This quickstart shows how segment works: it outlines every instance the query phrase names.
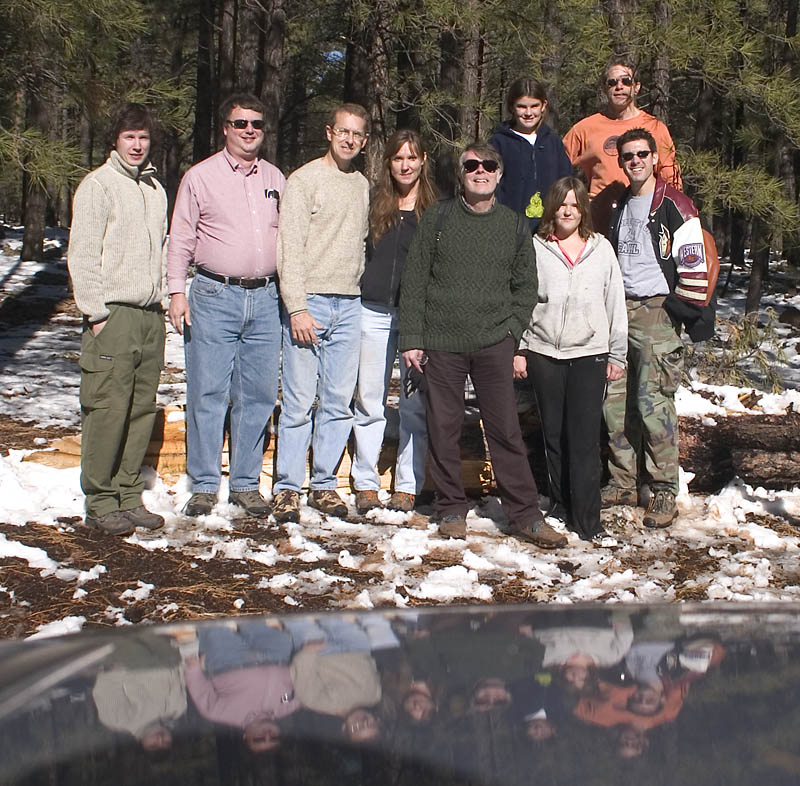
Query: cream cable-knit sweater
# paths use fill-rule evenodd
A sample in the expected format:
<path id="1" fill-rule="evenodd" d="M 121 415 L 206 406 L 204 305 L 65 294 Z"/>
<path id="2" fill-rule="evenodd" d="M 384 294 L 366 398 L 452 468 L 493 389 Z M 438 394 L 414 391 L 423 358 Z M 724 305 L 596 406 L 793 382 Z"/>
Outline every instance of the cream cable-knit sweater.
<path id="1" fill-rule="evenodd" d="M 301 167 L 288 178 L 280 207 L 277 265 L 282 300 L 290 315 L 306 310 L 306 294 L 360 295 L 360 281 L 364 268 L 364 246 L 368 227 L 369 190 L 366 178 L 357 171 L 345 173 L 316 159 Z"/>
<path id="2" fill-rule="evenodd" d="M 138 168 L 127 165 L 116 152 L 112 151 L 107 161 L 84 178 L 75 193 L 73 203 L 73 218 L 67 255 L 76 304 L 92 323 L 108 318 L 107 303 L 121 303 L 144 307 L 162 302 L 165 291 L 165 248 L 167 224 L 167 199 L 164 189 L 154 176 L 155 169 L 149 166 L 140 173 Z"/>

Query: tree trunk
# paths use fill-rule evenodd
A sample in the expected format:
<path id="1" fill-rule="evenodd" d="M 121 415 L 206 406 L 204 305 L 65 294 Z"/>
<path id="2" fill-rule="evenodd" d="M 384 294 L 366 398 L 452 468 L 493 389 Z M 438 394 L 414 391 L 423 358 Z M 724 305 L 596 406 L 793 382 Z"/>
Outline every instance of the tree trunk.
<path id="1" fill-rule="evenodd" d="M 397 49 L 397 70 L 399 90 L 396 113 L 396 127 L 420 130 L 419 102 L 421 93 L 419 85 L 420 72 L 422 67 L 416 44 L 408 37 L 399 42 Z"/>
<path id="2" fill-rule="evenodd" d="M 457 189 L 457 183 L 454 170 L 455 163 L 454 154 L 455 146 L 454 142 L 458 137 L 458 117 L 454 102 L 460 87 L 459 48 L 458 38 L 453 30 L 443 30 L 440 36 L 439 42 L 441 54 L 439 84 L 440 90 L 445 98 L 438 108 L 437 131 L 443 143 L 439 147 L 435 168 L 436 184 L 442 196 L 447 197 L 454 195 Z"/>
<path id="3" fill-rule="evenodd" d="M 23 180 L 24 196 L 24 211 L 23 218 L 24 226 L 23 245 L 21 253 L 21 260 L 41 260 L 43 256 L 43 245 L 45 230 L 45 219 L 47 207 L 47 194 L 43 182 L 26 176 Z M 29 83 L 26 93 L 27 100 L 26 127 L 40 131 L 46 138 L 49 134 L 51 103 L 44 94 L 44 87 L 40 81 Z"/>
<path id="4" fill-rule="evenodd" d="M 215 84 L 213 64 L 213 24 L 215 9 L 215 0 L 202 0 L 199 7 L 197 52 L 196 59 L 196 96 L 194 118 L 193 149 L 193 161 L 197 162 L 210 156 L 215 112 Z"/>
<path id="5" fill-rule="evenodd" d="M 481 59 L 481 38 L 480 31 L 477 26 L 472 26 L 467 33 L 463 47 L 459 120 L 460 135 L 470 142 L 480 137 L 480 93 Z"/>
<path id="6" fill-rule="evenodd" d="M 762 219 L 755 217 L 752 222 L 751 247 L 752 264 L 745 307 L 745 314 L 757 314 L 759 308 L 763 281 L 767 278 L 770 250 L 770 243 L 769 228 Z"/>
<path id="7" fill-rule="evenodd" d="M 220 7 L 220 16 L 218 58 L 218 72 L 219 100 L 221 104 L 229 94 L 235 90 L 236 27 L 237 21 L 237 0 L 221 0 Z M 219 127 L 216 134 L 218 147 L 222 140 L 222 131 Z"/>
<path id="8" fill-rule="evenodd" d="M 671 10 L 668 0 L 657 0 L 654 11 L 654 21 L 658 33 L 657 37 L 659 42 L 653 64 L 652 97 L 650 113 L 663 123 L 668 126 L 671 78 L 670 71 L 670 59 L 665 39 L 671 20 Z"/>
<path id="9" fill-rule="evenodd" d="M 278 139 L 283 91 L 283 79 L 285 68 L 285 43 L 287 19 L 283 0 L 272 0 L 265 21 L 265 32 L 263 42 L 263 83 L 259 94 L 265 107 L 265 135 L 262 151 L 267 160 L 276 163 L 278 151 Z"/>
<path id="10" fill-rule="evenodd" d="M 602 0 L 601 6 L 608 23 L 613 54 L 618 57 L 624 57 L 629 54 L 630 44 L 629 38 L 626 32 L 626 14 L 636 14 L 638 3 L 633 0 Z"/>
<path id="11" fill-rule="evenodd" d="M 238 7 L 235 66 L 236 75 L 235 80 L 235 89 L 253 94 L 258 93 L 263 82 L 263 64 L 262 55 L 263 47 L 264 11 L 259 0 L 239 0 Z"/>

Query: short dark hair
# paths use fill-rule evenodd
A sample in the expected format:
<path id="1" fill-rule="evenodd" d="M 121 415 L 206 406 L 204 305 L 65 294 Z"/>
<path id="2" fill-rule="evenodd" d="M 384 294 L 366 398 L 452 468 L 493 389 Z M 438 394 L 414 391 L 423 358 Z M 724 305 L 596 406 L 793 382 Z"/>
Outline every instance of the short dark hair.
<path id="1" fill-rule="evenodd" d="M 155 116 L 148 107 L 139 103 L 127 102 L 118 106 L 113 113 L 108 129 L 107 143 L 110 150 L 115 147 L 119 136 L 123 131 L 138 130 L 145 130 L 149 132 L 151 139 L 151 150 L 158 141 L 159 127 Z"/>
<path id="2" fill-rule="evenodd" d="M 498 173 L 503 173 L 503 160 L 501 155 L 494 146 L 485 141 L 477 140 L 464 148 L 458 159 L 456 175 L 459 183 L 463 183 L 463 165 L 467 152 L 475 152 L 481 159 L 488 160 L 492 160 L 498 162 Z"/>
<path id="3" fill-rule="evenodd" d="M 581 214 L 581 219 L 578 229 L 580 237 L 586 240 L 593 234 L 593 226 L 589 196 L 583 180 L 574 176 L 567 176 L 559 179 L 552 185 L 545 196 L 542 216 L 538 230 L 538 234 L 546 239 L 555 232 L 555 214 L 570 191 L 574 192 L 577 204 Z"/>
<path id="4" fill-rule="evenodd" d="M 657 144 L 653 136 L 648 131 L 640 127 L 636 127 L 628 130 L 617 138 L 616 145 L 618 156 L 620 156 L 624 145 L 634 141 L 642 140 L 647 142 L 649 148 L 652 153 L 657 153 Z"/>
<path id="5" fill-rule="evenodd" d="M 523 76 L 515 80 L 511 84 L 508 89 L 506 96 L 506 110 L 513 116 L 516 103 L 521 97 L 528 96 L 537 99 L 543 102 L 547 102 L 547 89 L 543 82 L 528 76 Z"/>
<path id="6" fill-rule="evenodd" d="M 263 117 L 265 114 L 265 108 L 263 103 L 253 94 L 244 92 L 237 92 L 229 95 L 222 104 L 219 111 L 221 124 L 224 125 L 229 119 L 231 113 L 235 107 L 246 109 L 260 113 Z"/>
<path id="7" fill-rule="evenodd" d="M 608 61 L 602 73 L 602 86 L 605 87 L 605 82 L 608 77 L 609 72 L 613 67 L 617 66 L 625 68 L 631 71 L 634 83 L 640 82 L 639 68 L 637 63 L 630 58 L 623 56 L 614 57 Z"/>
<path id="8" fill-rule="evenodd" d="M 360 104 L 350 102 L 346 102 L 333 107 L 328 116 L 327 125 L 331 128 L 335 127 L 336 118 L 339 113 L 346 113 L 360 118 L 364 121 L 365 133 L 369 134 L 371 130 L 371 117 L 366 109 Z"/>

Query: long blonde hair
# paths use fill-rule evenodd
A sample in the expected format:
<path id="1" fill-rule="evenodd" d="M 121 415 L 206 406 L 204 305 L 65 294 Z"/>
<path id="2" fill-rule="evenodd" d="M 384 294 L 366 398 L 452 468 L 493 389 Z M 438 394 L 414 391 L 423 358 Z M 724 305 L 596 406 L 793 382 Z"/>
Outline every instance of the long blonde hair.
<path id="1" fill-rule="evenodd" d="M 430 165 L 425 156 L 426 152 L 421 137 L 416 131 L 409 129 L 401 129 L 394 132 L 385 145 L 378 182 L 372 196 L 369 219 L 371 240 L 374 246 L 388 232 L 399 223 L 398 209 L 400 197 L 391 174 L 391 160 L 406 143 L 422 162 L 414 211 L 418 218 L 431 205 L 438 199 L 430 172 Z"/>

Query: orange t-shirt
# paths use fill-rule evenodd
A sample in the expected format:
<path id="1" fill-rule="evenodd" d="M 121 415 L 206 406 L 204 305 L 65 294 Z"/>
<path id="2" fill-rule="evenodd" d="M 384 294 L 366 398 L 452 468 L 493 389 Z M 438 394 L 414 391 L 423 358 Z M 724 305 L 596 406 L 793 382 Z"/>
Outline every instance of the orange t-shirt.
<path id="1" fill-rule="evenodd" d="M 653 116 L 641 110 L 636 117 L 624 120 L 614 120 L 598 112 L 581 120 L 572 127 L 563 138 L 563 144 L 573 165 L 581 167 L 588 181 L 596 230 L 606 233 L 611 203 L 619 198 L 628 184 L 627 178 L 618 163 L 616 140 L 625 132 L 634 128 L 643 128 L 652 134 L 656 141 L 659 159 L 655 172 L 670 185 L 680 190 L 682 186 L 680 170 L 675 158 L 674 144 L 667 127 Z"/>

